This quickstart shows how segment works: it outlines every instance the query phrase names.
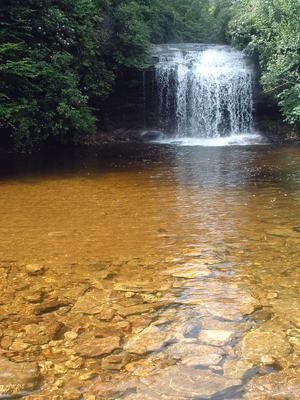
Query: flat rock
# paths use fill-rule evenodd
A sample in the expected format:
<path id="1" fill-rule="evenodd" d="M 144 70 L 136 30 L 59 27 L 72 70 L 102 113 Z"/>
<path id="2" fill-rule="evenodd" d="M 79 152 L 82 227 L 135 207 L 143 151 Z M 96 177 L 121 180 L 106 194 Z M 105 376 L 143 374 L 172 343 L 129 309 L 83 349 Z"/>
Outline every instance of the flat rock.
<path id="1" fill-rule="evenodd" d="M 170 363 L 170 361 L 165 354 L 162 352 L 158 354 L 154 353 L 148 356 L 132 362 L 128 363 L 125 367 L 126 372 L 128 372 L 132 375 L 138 377 L 146 377 L 154 374 L 152 373 L 158 372 L 167 366 L 174 365 L 174 363 Z"/>
<path id="2" fill-rule="evenodd" d="M 14 363 L 4 358 L 0 358 L 0 398 L 7 398 L 11 396 L 19 396 L 34 390 L 38 388 L 40 375 L 37 365 L 33 363 Z"/>
<path id="3" fill-rule="evenodd" d="M 274 358 L 278 362 L 284 361 L 291 352 L 292 349 L 285 335 L 279 333 L 258 331 L 253 331 L 246 334 L 243 339 L 241 345 L 241 349 L 243 358 L 251 362 L 256 363 L 261 363 L 263 357 L 270 356 Z"/>
<path id="4" fill-rule="evenodd" d="M 203 345 L 196 343 L 189 343 L 181 342 L 173 345 L 168 348 L 168 355 L 176 359 L 182 360 L 183 363 L 187 365 L 197 366 L 201 365 L 204 366 L 217 365 L 222 359 L 223 354 L 224 354 L 223 350 L 212 346 Z"/>
<path id="5" fill-rule="evenodd" d="M 46 325 L 39 323 L 41 324 L 33 324 L 27 325 L 23 328 L 24 330 L 22 337 L 23 341 L 32 345 L 41 345 L 47 343 L 51 340 L 54 340 L 61 330 L 63 329 L 64 325 L 58 322 L 54 322 Z"/>
<path id="6" fill-rule="evenodd" d="M 283 370 L 277 373 L 273 373 L 268 375 L 259 376 L 252 379 L 246 387 L 246 392 L 243 398 L 246 400 L 262 400 L 266 399 L 291 400 L 300 400 L 300 369 L 297 370 Z"/>
<path id="7" fill-rule="evenodd" d="M 80 356 L 88 358 L 94 358 L 110 354 L 115 350 L 120 349 L 120 338 L 115 336 L 103 338 L 87 338 L 83 341 L 79 341 L 75 347 L 75 352 Z"/>
<path id="8" fill-rule="evenodd" d="M 169 334 L 165 332 L 161 332 L 158 327 L 149 327 L 133 337 L 128 341 L 124 347 L 124 350 L 130 353 L 136 354 L 140 354 L 140 355 L 152 352 L 157 352 L 163 349 L 167 345 L 175 341 L 174 337 Z"/>
<path id="9" fill-rule="evenodd" d="M 79 298 L 72 309 L 72 312 L 85 314 L 90 315 L 98 315 L 101 319 L 110 321 L 113 317 L 115 313 L 113 309 L 111 308 L 105 303 L 106 299 L 103 299 L 103 293 L 99 290 L 92 290 L 94 291 L 88 292 Z"/>
<path id="10" fill-rule="evenodd" d="M 204 343 L 209 345 L 218 346 L 222 346 L 226 344 L 231 341 L 234 336 L 234 332 L 233 331 L 221 330 L 202 330 L 199 335 L 199 340 Z"/>
<path id="11" fill-rule="evenodd" d="M 158 291 L 164 291 L 169 289 L 171 285 L 171 284 L 165 281 L 155 281 L 155 283 L 152 282 L 150 283 L 146 281 L 131 281 L 127 283 L 116 283 L 114 286 L 114 290 L 123 292 L 144 293 L 155 293 Z"/>
<path id="12" fill-rule="evenodd" d="M 258 304 L 257 300 L 252 297 L 253 296 L 248 295 L 240 296 L 237 293 L 237 298 L 226 303 L 224 302 L 209 302 L 205 307 L 207 311 L 211 316 L 224 319 L 230 321 L 240 321 L 244 316 L 252 314 L 255 310 Z"/>
<path id="13" fill-rule="evenodd" d="M 120 316 L 125 317 L 152 312 L 160 308 L 166 304 L 165 302 L 159 302 L 155 303 L 144 303 L 127 307 L 122 306 L 118 305 L 114 305 L 114 309 L 117 311 Z"/>
<path id="14" fill-rule="evenodd" d="M 294 325 L 299 328 L 300 328 L 300 309 L 299 298 L 297 297 L 293 297 L 289 296 L 288 299 L 275 299 L 272 305 L 272 308 L 275 314 L 279 315 L 284 319 L 290 321 L 292 325 Z"/>
<path id="15" fill-rule="evenodd" d="M 246 372 L 250 370 L 253 366 L 253 364 L 244 360 L 226 360 L 223 366 L 224 374 L 225 377 L 229 378 L 238 379 L 242 379 Z"/>
<path id="16" fill-rule="evenodd" d="M 159 374 L 146 378 L 142 379 L 142 381 L 151 391 L 154 395 L 158 395 L 162 398 L 169 398 L 166 396 L 172 396 L 176 399 L 208 398 L 232 387 L 240 385 L 242 381 L 235 379 L 227 379 L 220 375 L 215 374 L 209 371 L 201 370 L 183 366 L 176 365 L 162 370 Z"/>

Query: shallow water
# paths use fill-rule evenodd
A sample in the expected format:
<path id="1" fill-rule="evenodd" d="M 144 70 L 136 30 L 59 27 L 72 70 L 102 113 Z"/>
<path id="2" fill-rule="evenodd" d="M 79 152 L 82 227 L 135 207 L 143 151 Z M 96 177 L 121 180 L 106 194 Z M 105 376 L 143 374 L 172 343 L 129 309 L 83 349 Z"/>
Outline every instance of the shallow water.
<path id="1" fill-rule="evenodd" d="M 40 372 L 35 386 L 23 390 L 37 390 L 28 399 L 209 399 L 300 399 L 300 303 L 299 299 L 300 213 L 300 149 L 295 147 L 247 146 L 209 147 L 162 144 L 129 144 L 120 146 L 107 146 L 98 150 L 67 151 L 54 157 L 45 155 L 30 159 L 2 156 L 0 162 L 0 202 L 1 344 L 1 355 L 16 363 L 37 362 Z M 27 264 L 38 264 L 37 272 L 30 269 Z M 8 384 L 12 393 L 19 389 Z M 0 371 L 0 394 L 3 389 Z"/>

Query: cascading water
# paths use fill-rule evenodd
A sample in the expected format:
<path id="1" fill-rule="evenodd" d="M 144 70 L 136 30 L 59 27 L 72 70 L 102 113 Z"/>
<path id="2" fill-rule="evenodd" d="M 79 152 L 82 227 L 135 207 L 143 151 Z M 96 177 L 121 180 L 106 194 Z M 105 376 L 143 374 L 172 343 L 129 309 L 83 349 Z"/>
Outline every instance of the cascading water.
<path id="1" fill-rule="evenodd" d="M 156 48 L 158 60 L 156 67 L 156 78 L 158 93 L 158 103 L 161 129 L 167 132 L 175 132 L 177 137 L 190 137 L 213 138 L 251 133 L 253 121 L 253 75 L 252 70 L 242 52 L 234 50 L 229 46 L 185 45 L 164 45 Z"/>

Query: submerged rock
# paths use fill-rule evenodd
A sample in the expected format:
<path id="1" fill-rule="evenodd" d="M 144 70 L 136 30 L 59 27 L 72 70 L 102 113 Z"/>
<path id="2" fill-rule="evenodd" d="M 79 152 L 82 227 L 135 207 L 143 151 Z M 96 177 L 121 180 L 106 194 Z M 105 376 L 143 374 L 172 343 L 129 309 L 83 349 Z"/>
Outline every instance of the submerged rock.
<path id="1" fill-rule="evenodd" d="M 141 380 L 151 391 L 155 395 L 162 396 L 159 398 L 169 398 L 166 396 L 174 396 L 170 398 L 178 399 L 207 398 L 239 385 L 241 384 L 241 381 L 237 379 L 227 379 L 220 375 L 207 371 L 206 371 L 178 365 L 167 368 L 156 375 Z"/>
<path id="2" fill-rule="evenodd" d="M 25 267 L 27 274 L 33 276 L 38 275 L 42 275 L 45 271 L 45 267 L 39 264 L 27 264 Z"/>
<path id="3" fill-rule="evenodd" d="M 113 354 L 103 359 L 101 364 L 102 368 L 106 370 L 110 370 L 114 371 L 122 369 L 129 361 L 130 360 L 130 356 L 129 355 L 125 353 L 120 353 L 122 354 Z"/>
<path id="4" fill-rule="evenodd" d="M 224 352 L 223 350 L 212 346 L 202 345 L 198 343 L 190 343 L 180 342 L 182 343 L 177 343 L 169 347 L 168 351 L 168 355 L 176 359 L 181 360 L 184 364 L 192 366 L 197 366 L 201 365 L 204 366 L 217 365 L 222 359 Z"/>
<path id="5" fill-rule="evenodd" d="M 171 343 L 174 343 L 176 340 L 173 336 L 165 332 L 160 331 L 158 327 L 151 327 L 147 328 L 140 333 L 130 339 L 126 344 L 124 348 L 127 352 L 135 354 L 140 354 L 140 355 L 158 351 L 162 350 L 166 346 Z"/>
<path id="6" fill-rule="evenodd" d="M 246 393 L 244 399 L 247 400 L 260 400 L 267 399 L 290 400 L 300 400 L 300 373 L 299 369 L 297 370 L 284 370 L 280 372 L 253 378 L 246 387 Z"/>
<path id="7" fill-rule="evenodd" d="M 120 348 L 120 338 L 115 336 L 110 337 L 102 338 L 91 337 L 81 341 L 75 346 L 75 352 L 80 356 L 88 358 L 94 358 L 109 354 L 116 350 Z"/>
<path id="8" fill-rule="evenodd" d="M 8 398 L 13 395 L 14 397 L 22 395 L 34 390 L 38 387 L 40 375 L 37 365 L 33 363 L 14 363 L 4 358 L 0 358 L 0 398 Z"/>
<path id="9" fill-rule="evenodd" d="M 234 331 L 220 330 L 203 330 L 200 332 L 199 339 L 200 341 L 207 344 L 217 346 L 222 346 L 226 344 L 231 341 L 234 336 Z"/>
<path id="10" fill-rule="evenodd" d="M 101 319 L 110 321 L 113 317 L 115 313 L 113 309 L 109 307 L 105 303 L 105 299 L 103 299 L 103 294 L 101 290 L 92 290 L 94 291 L 88 292 L 79 298 L 73 307 L 72 312 L 85 314 L 90 315 L 99 315 Z"/>
<path id="11" fill-rule="evenodd" d="M 292 349 L 285 335 L 278 333 L 257 331 L 253 331 L 246 334 L 243 339 L 241 345 L 242 355 L 245 359 L 257 364 L 262 363 L 265 357 L 271 357 L 280 363 L 284 361 L 291 352 Z"/>
<path id="12" fill-rule="evenodd" d="M 50 313 L 58 310 L 69 305 L 68 301 L 61 300 L 57 299 L 48 299 L 42 303 L 37 305 L 34 309 L 34 314 L 36 315 L 40 315 Z"/>
<path id="13" fill-rule="evenodd" d="M 224 374 L 225 377 L 229 378 L 233 378 L 242 379 L 246 372 L 250 370 L 253 366 L 253 364 L 249 362 L 242 360 L 226 360 L 223 366 Z"/>
<path id="14" fill-rule="evenodd" d="M 120 316 L 125 317 L 141 314 L 153 312 L 158 309 L 162 307 L 167 303 L 164 302 L 159 302 L 155 303 L 144 303 L 136 305 L 126 307 L 118 305 L 114 305 L 114 309 L 117 311 Z"/>

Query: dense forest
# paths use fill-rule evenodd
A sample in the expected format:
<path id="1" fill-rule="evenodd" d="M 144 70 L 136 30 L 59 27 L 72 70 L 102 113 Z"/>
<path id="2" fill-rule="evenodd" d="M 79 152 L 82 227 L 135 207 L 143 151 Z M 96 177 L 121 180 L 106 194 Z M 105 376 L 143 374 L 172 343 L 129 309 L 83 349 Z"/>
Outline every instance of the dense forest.
<path id="1" fill-rule="evenodd" d="M 297 127 L 300 123 L 300 0 L 27 0 L 2 0 L 0 8 L 0 130 L 12 138 L 15 148 L 21 151 L 39 147 L 42 143 L 54 139 L 60 142 L 77 142 L 83 135 L 95 133 L 100 116 L 99 108 L 113 91 L 116 79 L 125 69 L 147 69 L 150 43 L 184 42 L 232 43 L 236 46 L 256 54 L 260 63 L 262 89 L 277 102 L 286 121 Z"/>

